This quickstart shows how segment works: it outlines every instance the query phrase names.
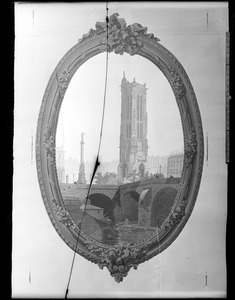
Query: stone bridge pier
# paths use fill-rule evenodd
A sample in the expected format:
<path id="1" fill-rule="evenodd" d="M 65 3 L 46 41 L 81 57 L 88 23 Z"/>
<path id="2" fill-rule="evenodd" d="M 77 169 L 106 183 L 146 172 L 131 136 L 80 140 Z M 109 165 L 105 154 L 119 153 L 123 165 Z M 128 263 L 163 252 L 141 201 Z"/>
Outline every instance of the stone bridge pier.
<path id="1" fill-rule="evenodd" d="M 180 178 L 163 178 L 157 179 L 153 179 L 149 179 L 138 182 L 131 183 L 120 186 L 120 203 L 122 208 L 128 208 L 127 202 L 130 202 L 132 199 L 132 207 L 135 209 L 136 206 L 136 218 L 139 226 L 152 227 L 160 226 L 170 212 L 172 206 L 179 186 Z"/>

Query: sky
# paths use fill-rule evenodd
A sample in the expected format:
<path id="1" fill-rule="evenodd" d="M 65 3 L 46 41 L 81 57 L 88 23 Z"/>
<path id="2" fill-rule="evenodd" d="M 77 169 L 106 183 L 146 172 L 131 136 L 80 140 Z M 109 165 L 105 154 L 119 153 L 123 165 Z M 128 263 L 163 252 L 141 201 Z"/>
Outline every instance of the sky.
<path id="1" fill-rule="evenodd" d="M 148 131 L 149 155 L 166 155 L 175 150 L 183 150 L 183 135 L 179 111 L 177 105 L 173 92 L 167 80 L 158 68 L 153 64 L 144 58 L 139 56 L 131 56 L 127 54 L 122 55 L 109 54 L 107 93 L 106 97 L 105 114 L 100 156 L 105 161 L 111 161 L 119 158 L 120 118 L 121 120 L 121 90 L 120 86 L 124 70 L 127 81 L 132 82 L 134 77 L 138 83 L 144 84 L 146 81 L 147 93 Z M 63 147 L 67 157 L 71 157 L 80 159 L 80 134 L 85 131 L 86 135 L 84 136 L 85 146 L 85 160 L 91 161 L 97 153 L 101 126 L 101 119 L 103 106 L 105 73 L 105 66 L 106 54 L 103 53 L 92 58 L 81 67 L 75 74 L 65 95 L 60 114 L 57 133 L 57 145 Z"/>
<path id="2" fill-rule="evenodd" d="M 226 190 L 227 172 L 225 161 L 225 36 L 227 29 L 227 3 L 167 3 L 134 3 L 109 2 L 109 14 L 117 12 L 126 20 L 127 24 L 138 23 L 149 28 L 148 32 L 152 32 L 160 39 L 162 44 L 176 56 L 185 69 L 195 90 L 203 124 L 204 137 L 209 136 L 208 161 L 205 160 L 200 188 L 194 209 L 189 220 L 179 236 L 168 249 L 142 265 L 136 270 L 131 270 L 123 283 L 117 285 L 106 269 L 102 270 L 77 254 L 70 286 L 69 297 L 94 296 L 115 296 L 126 297 L 130 296 L 155 297 L 180 294 L 186 296 L 225 296 L 226 286 L 225 240 L 227 204 Z M 105 20 L 105 3 L 61 4 L 24 3 L 16 4 L 15 25 L 15 92 L 14 133 L 13 219 L 12 284 L 13 297 L 64 297 L 73 256 L 73 252 L 63 241 L 53 227 L 46 212 L 39 188 L 35 156 L 35 142 L 31 149 L 31 139 L 35 141 L 38 116 L 42 99 L 49 79 L 55 67 L 68 50 L 75 45 L 81 36 L 95 26 L 96 21 Z M 126 55 L 114 57 L 111 53 L 110 60 L 107 105 L 104 140 L 101 155 L 112 158 L 117 155 L 117 139 L 119 135 L 120 117 L 120 93 L 119 86 L 124 69 L 129 82 L 135 77 L 137 82 L 146 83 L 148 88 L 149 138 L 150 150 L 159 154 L 180 147 L 180 141 L 176 141 L 171 145 L 164 129 L 162 136 L 159 129 L 165 124 L 180 134 L 181 127 L 175 124 L 180 120 L 175 101 L 164 76 L 147 62 L 141 62 L 142 58 L 136 57 L 131 58 Z M 79 133 L 85 131 L 85 149 L 87 157 L 92 158 L 93 152 L 89 150 L 90 136 L 100 129 L 88 122 L 83 126 L 85 119 L 79 107 L 84 104 L 87 113 L 98 119 L 100 106 L 103 98 L 104 70 L 99 70 L 99 65 L 103 65 L 104 55 L 99 55 L 86 63 L 74 76 L 65 97 L 61 114 L 64 124 L 64 141 L 60 141 L 73 156 L 79 153 Z M 86 85 L 90 78 L 94 88 L 87 94 L 82 84 Z M 208 291 L 204 289 L 205 272 L 208 269 Z M 75 138 L 71 141 L 69 129 L 78 126 L 74 133 Z M 97 104 L 97 113 L 89 109 Z M 110 135 L 109 124 L 116 134 Z M 73 113 L 75 118 L 65 117 Z M 113 149 L 107 152 L 107 145 Z"/>

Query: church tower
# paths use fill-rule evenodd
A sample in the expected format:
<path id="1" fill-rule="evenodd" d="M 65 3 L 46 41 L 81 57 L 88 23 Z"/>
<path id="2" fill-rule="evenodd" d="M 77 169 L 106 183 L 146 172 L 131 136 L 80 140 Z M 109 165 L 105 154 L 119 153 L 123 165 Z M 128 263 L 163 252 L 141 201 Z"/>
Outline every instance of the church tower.
<path id="1" fill-rule="evenodd" d="M 79 171 L 78 180 L 78 184 L 86 184 L 85 172 L 84 155 L 84 142 L 83 138 L 84 134 L 83 132 L 81 135 L 81 139 L 80 146 L 81 144 L 80 155 L 80 162 Z"/>
<path id="2" fill-rule="evenodd" d="M 136 172 L 140 180 L 146 172 L 145 169 L 145 164 L 147 161 L 148 151 L 147 128 L 146 96 L 146 90 L 147 92 L 146 84 L 140 84 L 136 82 L 134 77 L 133 82 L 129 82 L 126 78 L 124 72 L 121 84 L 121 116 L 120 139 L 120 150 L 118 172 L 119 180 L 124 181 L 129 177 L 131 173 Z"/>

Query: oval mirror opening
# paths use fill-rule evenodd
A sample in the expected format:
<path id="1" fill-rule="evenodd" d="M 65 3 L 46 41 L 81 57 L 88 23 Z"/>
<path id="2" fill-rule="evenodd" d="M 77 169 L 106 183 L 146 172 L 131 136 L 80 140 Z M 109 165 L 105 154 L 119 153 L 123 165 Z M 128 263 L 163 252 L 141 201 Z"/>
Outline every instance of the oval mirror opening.
<path id="1" fill-rule="evenodd" d="M 110 245 L 121 243 L 137 243 L 155 234 L 169 215 L 177 193 L 183 168 L 184 156 L 184 139 L 180 114 L 174 94 L 168 81 L 161 71 L 151 62 L 140 56 L 109 54 L 108 79 L 103 128 L 99 156 L 100 164 L 94 178 L 88 201 L 86 199 L 99 147 L 104 98 L 105 76 L 105 64 L 106 54 L 102 53 L 86 61 L 75 73 L 66 92 L 61 108 L 58 121 L 56 136 L 56 159 L 57 175 L 64 206 L 76 224 L 80 224 L 83 232 L 99 242 Z"/>

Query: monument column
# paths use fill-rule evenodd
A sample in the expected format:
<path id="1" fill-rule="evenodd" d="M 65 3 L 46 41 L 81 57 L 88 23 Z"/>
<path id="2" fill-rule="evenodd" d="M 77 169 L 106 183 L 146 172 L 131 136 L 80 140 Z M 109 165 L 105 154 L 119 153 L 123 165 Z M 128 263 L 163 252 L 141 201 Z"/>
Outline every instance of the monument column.
<path id="1" fill-rule="evenodd" d="M 84 142 L 83 137 L 85 133 L 83 133 L 85 132 L 81 133 L 81 139 L 80 146 L 81 144 L 80 153 L 80 162 L 79 171 L 78 180 L 78 184 L 86 184 L 85 172 L 84 155 Z"/>

